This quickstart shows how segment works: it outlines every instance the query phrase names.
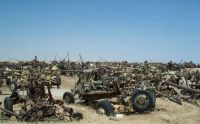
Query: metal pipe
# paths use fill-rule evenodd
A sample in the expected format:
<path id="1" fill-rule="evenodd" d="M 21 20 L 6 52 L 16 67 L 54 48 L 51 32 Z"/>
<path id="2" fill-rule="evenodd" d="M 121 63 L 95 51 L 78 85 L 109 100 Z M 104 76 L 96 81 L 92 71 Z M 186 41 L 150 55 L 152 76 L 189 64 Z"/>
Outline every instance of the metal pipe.
<path id="1" fill-rule="evenodd" d="M 156 90 L 155 92 L 160 95 L 167 98 L 171 101 L 176 103 L 180 105 L 182 105 L 182 103 L 180 99 L 173 97 L 168 96 L 159 91 Z"/>
<path id="2" fill-rule="evenodd" d="M 178 88 L 186 90 L 197 93 L 200 93 L 200 91 L 186 87 L 178 85 L 174 83 L 167 81 L 163 82 L 163 84 L 165 84 L 177 87 Z"/>
<path id="3" fill-rule="evenodd" d="M 17 117 L 21 117 L 19 115 L 11 111 L 5 109 L 1 107 L 0 106 L 0 110 L 1 110 L 9 114 L 13 115 Z"/>
<path id="4" fill-rule="evenodd" d="M 31 108 L 31 109 L 26 112 L 25 112 L 21 118 L 22 119 L 30 112 L 38 106 L 38 104 L 36 104 L 36 105 Z"/>

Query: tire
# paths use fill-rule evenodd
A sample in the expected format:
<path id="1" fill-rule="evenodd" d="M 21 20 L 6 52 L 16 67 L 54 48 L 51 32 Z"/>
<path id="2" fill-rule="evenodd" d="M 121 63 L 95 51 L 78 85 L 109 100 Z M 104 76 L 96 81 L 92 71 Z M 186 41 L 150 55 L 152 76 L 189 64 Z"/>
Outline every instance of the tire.
<path id="1" fill-rule="evenodd" d="M 11 80 L 12 79 L 8 78 L 6 80 L 6 85 L 9 86 L 11 82 Z"/>
<path id="2" fill-rule="evenodd" d="M 18 86 L 17 87 L 17 82 L 18 81 L 14 80 L 10 83 L 10 90 L 11 92 L 15 92 L 16 91 Z"/>
<path id="3" fill-rule="evenodd" d="M 104 100 L 104 101 L 97 102 L 96 107 L 96 109 L 97 113 L 108 116 L 114 116 L 114 109 L 110 102 L 108 100 Z"/>
<path id="4" fill-rule="evenodd" d="M 150 94 L 153 100 L 152 108 L 155 108 L 156 100 L 156 93 L 154 91 L 150 90 L 147 91 L 150 93 Z"/>
<path id="5" fill-rule="evenodd" d="M 30 115 L 26 115 L 23 119 L 23 121 L 27 122 L 31 122 L 31 116 Z"/>
<path id="6" fill-rule="evenodd" d="M 59 77 L 56 78 L 57 87 L 59 88 L 61 84 L 61 78 Z"/>
<path id="7" fill-rule="evenodd" d="M 149 91 L 143 90 L 138 90 L 134 92 L 131 98 L 132 105 L 135 111 L 136 110 L 138 112 L 144 112 L 149 110 L 153 107 L 155 106 L 155 98 L 153 98 L 154 94 L 153 96 Z"/>
<path id="8" fill-rule="evenodd" d="M 72 93 L 68 92 L 65 92 L 63 95 L 63 99 L 65 103 L 70 104 L 74 104 L 75 103 L 75 99 Z"/>
<path id="9" fill-rule="evenodd" d="M 4 100 L 4 109 L 5 109 L 9 111 L 13 112 L 13 108 L 12 101 L 9 97 L 6 97 Z M 5 115 L 9 117 L 11 117 L 11 115 L 7 113 Z"/>
<path id="10" fill-rule="evenodd" d="M 83 114 L 81 113 L 73 113 L 72 117 L 73 117 L 74 120 L 79 121 L 83 119 Z"/>

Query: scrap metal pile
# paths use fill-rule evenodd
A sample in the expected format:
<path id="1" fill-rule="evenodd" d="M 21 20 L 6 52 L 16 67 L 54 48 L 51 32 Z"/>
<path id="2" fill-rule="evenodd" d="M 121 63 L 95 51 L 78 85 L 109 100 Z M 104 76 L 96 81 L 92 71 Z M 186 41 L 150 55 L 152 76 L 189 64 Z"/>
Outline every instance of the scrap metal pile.
<path id="1" fill-rule="evenodd" d="M 37 61 L 37 57 L 33 61 L 27 62 L 19 62 L 15 63 L 9 62 L 0 62 L 0 84 L 4 82 L 9 86 L 12 93 L 11 97 L 6 97 L 4 101 L 4 108 L 0 108 L 6 117 L 14 116 L 18 119 L 24 121 L 31 121 L 42 120 L 47 117 L 50 118 L 57 118 L 63 120 L 83 119 L 83 115 L 80 113 L 74 113 L 72 108 L 65 107 L 63 101 L 53 99 L 50 88 L 55 85 L 59 88 L 61 84 L 61 75 L 74 76 L 78 76 L 78 80 L 70 93 L 66 92 L 63 96 L 63 100 L 67 103 L 75 103 L 74 95 L 78 94 L 79 98 L 89 104 L 93 101 L 98 111 L 102 108 L 106 108 L 106 115 L 113 115 L 114 110 L 110 103 L 124 105 L 123 109 L 118 107 L 117 110 L 125 112 L 133 109 L 139 112 L 149 111 L 154 109 L 156 100 L 156 97 L 167 98 L 172 101 L 181 104 L 182 101 L 186 101 L 199 106 L 198 102 L 200 99 L 200 65 L 189 62 L 180 63 L 178 64 L 171 61 L 168 63 L 150 63 L 146 61 L 142 63 L 114 62 L 88 62 L 54 61 L 49 63 L 41 61 Z M 18 104 L 22 104 L 21 108 L 18 112 L 14 112 L 13 105 Z M 98 101 L 101 99 L 107 99 L 110 101 Z M 112 96 L 116 98 L 115 100 L 111 100 Z M 22 92 L 22 95 L 18 92 Z"/>
<path id="2" fill-rule="evenodd" d="M 90 82 L 88 86 L 83 91 L 87 92 L 93 90 L 99 89 L 107 91 L 111 90 L 110 85 L 114 80 L 118 80 L 116 82 L 120 84 L 124 84 L 124 86 L 120 86 L 124 90 L 128 92 L 123 94 L 130 94 L 127 89 L 134 89 L 139 88 L 144 89 L 148 88 L 153 89 L 157 92 L 157 97 L 166 97 L 170 100 L 180 104 L 182 100 L 198 105 L 197 102 L 200 98 L 200 65 L 196 64 L 192 62 L 185 62 L 181 64 L 173 63 L 171 60 L 168 64 L 160 63 L 149 63 L 146 61 L 143 63 L 139 63 L 117 62 L 88 62 L 84 63 L 83 69 L 75 70 L 76 71 L 68 70 L 60 70 L 66 73 L 69 72 L 69 73 L 74 72 L 80 76 L 81 78 L 80 74 L 89 69 L 94 71 L 96 74 L 88 74 L 85 78 L 83 82 Z M 81 67 L 77 65 L 76 67 Z"/>
<path id="3" fill-rule="evenodd" d="M 7 86 L 9 86 L 11 91 L 13 92 L 17 90 L 18 89 L 22 89 L 28 85 L 28 80 L 33 77 L 37 77 L 44 80 L 49 83 L 50 86 L 56 85 L 58 89 L 60 87 L 61 83 L 60 71 L 59 70 L 56 66 L 48 65 L 50 66 L 39 66 L 35 67 L 32 65 L 25 65 L 27 66 L 22 66 L 19 68 L 18 69 L 14 68 L 5 67 L 1 69 L 0 73 L 2 78 L 1 79 L 5 81 Z"/>
<path id="4" fill-rule="evenodd" d="M 8 62 L 0 63 L 1 69 L 0 73 L 1 75 L 1 79 L 9 86 L 12 93 L 10 96 L 5 98 L 3 104 L 4 108 L 0 108 L 2 111 L 2 117 L 9 118 L 14 115 L 18 121 L 40 121 L 46 118 L 68 121 L 79 120 L 83 118 L 83 116 L 81 113 L 77 113 L 71 108 L 65 106 L 63 100 L 57 100 L 53 99 L 50 88 L 55 84 L 58 88 L 61 84 L 61 78 L 57 67 L 50 64 L 45 63 L 37 61 L 32 61 L 30 62 L 26 62 L 12 63 Z M 15 104 L 21 106 L 20 109 L 15 110 L 14 108 Z"/>
<path id="5" fill-rule="evenodd" d="M 40 121 L 45 119 L 46 118 L 56 119 L 60 120 L 67 121 L 79 120 L 83 118 L 83 115 L 80 113 L 75 113 L 72 108 L 64 106 L 64 102 L 60 100 L 54 100 L 50 88 L 50 83 L 36 75 L 32 76 L 27 79 L 25 85 L 27 86 L 20 87 L 20 90 L 13 91 L 12 94 L 4 99 L 4 108 L 0 108 L 3 112 L 3 116 L 5 117 L 9 117 L 14 116 L 20 121 Z M 16 112 L 13 108 L 14 104 L 15 105 L 21 104 L 21 108 Z"/>

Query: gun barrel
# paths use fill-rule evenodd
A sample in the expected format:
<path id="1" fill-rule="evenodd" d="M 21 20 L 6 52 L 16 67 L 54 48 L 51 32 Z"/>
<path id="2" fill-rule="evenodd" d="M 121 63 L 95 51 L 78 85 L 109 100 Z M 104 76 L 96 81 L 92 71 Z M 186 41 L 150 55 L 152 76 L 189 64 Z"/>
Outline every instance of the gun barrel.
<path id="1" fill-rule="evenodd" d="M 162 83 L 169 85 L 182 89 L 186 90 L 197 93 L 200 93 L 200 91 L 190 88 L 178 85 L 174 83 L 167 81 L 166 81 Z"/>

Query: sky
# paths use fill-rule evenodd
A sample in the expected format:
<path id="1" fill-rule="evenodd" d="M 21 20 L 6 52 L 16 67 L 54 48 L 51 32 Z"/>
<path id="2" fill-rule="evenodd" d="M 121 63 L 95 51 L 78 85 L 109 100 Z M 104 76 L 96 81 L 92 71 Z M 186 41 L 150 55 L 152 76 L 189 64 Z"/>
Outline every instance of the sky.
<path id="1" fill-rule="evenodd" d="M 0 60 L 30 60 L 37 56 L 39 60 L 52 60 L 56 57 L 57 60 L 64 59 L 69 51 L 70 60 L 79 60 L 79 55 L 80 53 L 85 61 L 121 61 L 126 60 L 132 62 L 139 62 L 144 60 L 166 62 L 172 60 L 176 62 L 185 61 L 193 61 L 200 64 L 200 0 L 0 0 Z"/>

